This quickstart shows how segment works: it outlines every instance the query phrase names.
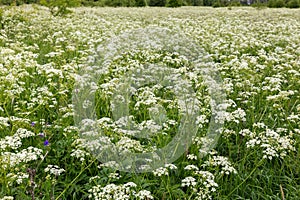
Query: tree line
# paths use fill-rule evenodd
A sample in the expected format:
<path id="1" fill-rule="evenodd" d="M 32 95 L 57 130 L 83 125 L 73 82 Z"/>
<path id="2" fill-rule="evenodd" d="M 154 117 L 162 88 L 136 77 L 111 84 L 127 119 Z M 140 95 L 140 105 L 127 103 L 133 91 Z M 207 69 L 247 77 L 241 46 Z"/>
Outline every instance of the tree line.
<path id="1" fill-rule="evenodd" d="M 79 5 L 86 6 L 100 6 L 123 7 L 142 7 L 146 6 L 169 7 L 192 6 L 211 6 L 215 7 L 232 6 L 250 5 L 255 6 L 262 6 L 274 8 L 284 7 L 293 8 L 300 8 L 300 0 L 0 0 L 0 5 L 13 5 L 30 4 L 34 3 L 35 4 L 39 4 L 49 6 L 58 5 L 62 5 L 66 7 L 81 6 Z"/>

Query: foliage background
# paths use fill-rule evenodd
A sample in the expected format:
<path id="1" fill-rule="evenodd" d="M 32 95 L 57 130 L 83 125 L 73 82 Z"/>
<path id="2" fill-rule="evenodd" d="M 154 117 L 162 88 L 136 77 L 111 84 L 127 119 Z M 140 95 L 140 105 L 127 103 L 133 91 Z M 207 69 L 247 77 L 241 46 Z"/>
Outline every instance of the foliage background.
<path id="1" fill-rule="evenodd" d="M 278 8 L 282 7 L 295 8 L 299 8 L 300 4 L 300 0 L 229 0 L 231 1 L 225 0 L 69 0 L 71 1 L 65 0 L 0 0 L 0 5 L 13 5 L 30 4 L 32 3 L 45 5 L 50 4 L 69 6 L 71 7 L 80 5 L 87 6 L 99 6 L 104 7 L 102 6 L 121 7 L 135 7 L 152 6 L 169 7 L 192 6 L 211 6 L 216 7 L 250 5 L 258 7 L 263 7 Z"/>

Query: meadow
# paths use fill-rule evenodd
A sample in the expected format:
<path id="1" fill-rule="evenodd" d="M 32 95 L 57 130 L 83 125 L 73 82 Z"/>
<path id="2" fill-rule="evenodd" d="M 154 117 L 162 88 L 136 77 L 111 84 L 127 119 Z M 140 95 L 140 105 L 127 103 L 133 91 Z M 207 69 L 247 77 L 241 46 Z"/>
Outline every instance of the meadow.
<path id="1" fill-rule="evenodd" d="M 16 7 L 0 7 L 0 199 L 46 200 L 95 199 L 111 200 L 132 199 L 158 199 L 162 200 L 183 199 L 226 199 L 297 200 L 300 196 L 300 97 L 300 12 L 296 9 L 258 9 L 247 7 L 224 8 L 194 7 L 168 8 L 73 8 L 71 13 L 66 16 L 53 16 L 48 8 L 35 5 L 23 5 Z M 149 155 L 177 138 L 179 132 L 181 137 L 176 143 L 180 150 L 167 149 L 166 156 L 176 154 L 176 159 L 148 170 L 139 170 L 121 167 L 117 161 L 133 153 L 147 155 L 138 167 L 146 169 Z M 218 81 L 207 81 L 212 74 L 203 74 L 208 68 L 218 73 Z M 212 88 L 215 82 L 221 83 L 222 98 L 217 95 Z M 213 148 L 203 148 L 212 144 L 206 134 L 213 130 Z M 95 125 L 101 134 L 87 134 L 94 130 L 87 127 Z M 91 112 L 95 118 L 93 122 L 86 120 Z M 134 88 L 131 84 L 124 85 L 125 81 L 137 83 Z M 93 104 L 96 109 L 88 109 Z M 119 153 L 113 153 L 112 147 Z"/>

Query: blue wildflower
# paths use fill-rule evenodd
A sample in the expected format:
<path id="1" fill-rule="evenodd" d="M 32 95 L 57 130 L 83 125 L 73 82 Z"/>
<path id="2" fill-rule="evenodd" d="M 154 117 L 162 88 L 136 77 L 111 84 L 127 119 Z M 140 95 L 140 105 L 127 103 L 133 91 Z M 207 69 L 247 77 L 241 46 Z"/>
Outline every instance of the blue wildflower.
<path id="1" fill-rule="evenodd" d="M 49 141 L 47 140 L 44 141 L 44 146 L 48 146 L 49 145 Z"/>

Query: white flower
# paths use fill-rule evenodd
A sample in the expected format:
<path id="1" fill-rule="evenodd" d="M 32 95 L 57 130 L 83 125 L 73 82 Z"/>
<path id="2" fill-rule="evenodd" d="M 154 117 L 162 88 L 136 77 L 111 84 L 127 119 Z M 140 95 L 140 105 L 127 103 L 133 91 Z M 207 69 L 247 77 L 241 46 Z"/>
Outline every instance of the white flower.
<path id="1" fill-rule="evenodd" d="M 221 169 L 221 174 L 225 174 L 229 175 L 231 173 L 237 173 L 236 169 L 233 167 L 232 166 L 228 159 L 228 158 L 221 156 L 211 156 L 207 162 L 206 160 L 202 166 L 203 167 L 209 166 L 209 167 L 213 166 L 220 167 Z"/>
<path id="2" fill-rule="evenodd" d="M 121 176 L 119 173 L 110 173 L 108 176 L 109 178 L 118 180 L 119 178 L 120 180 Z"/>
<path id="3" fill-rule="evenodd" d="M 151 200 L 155 198 L 152 196 L 150 191 L 146 190 L 142 190 L 140 191 L 135 195 L 138 199 L 143 200 Z"/>
<path id="4" fill-rule="evenodd" d="M 168 169 L 163 167 L 162 167 L 155 169 L 153 172 L 154 176 L 156 176 L 160 177 L 164 175 L 167 176 L 169 175 Z"/>
<path id="5" fill-rule="evenodd" d="M 1 152 L 2 157 L 2 161 L 3 165 L 5 168 L 9 167 L 13 167 L 19 164 L 24 162 L 25 163 L 42 158 L 43 155 L 42 154 L 43 151 L 40 149 L 31 146 L 26 149 L 24 149 L 17 153 L 7 152 Z"/>
<path id="6" fill-rule="evenodd" d="M 178 168 L 173 164 L 165 164 L 165 168 L 169 168 L 171 170 L 176 170 Z"/>
<path id="7" fill-rule="evenodd" d="M 197 183 L 195 178 L 194 178 L 190 176 L 188 177 L 187 177 L 182 180 L 181 186 L 184 187 L 191 187 L 189 186 L 193 187 L 196 186 Z"/>
<path id="8" fill-rule="evenodd" d="M 80 161 L 84 161 L 85 160 L 85 156 L 87 156 L 91 154 L 83 150 L 79 149 L 72 149 L 72 154 L 71 152 L 70 156 L 75 157 L 80 159 Z"/>
<path id="9" fill-rule="evenodd" d="M 1 200 L 14 200 L 14 197 L 10 196 L 4 196 L 4 197 L 0 199 Z"/>
<path id="10" fill-rule="evenodd" d="M 11 173 L 7 174 L 7 178 L 11 180 L 8 181 L 11 183 L 9 183 L 11 186 L 14 181 L 18 183 L 16 184 L 21 184 L 23 181 L 23 179 L 27 179 L 29 178 L 29 174 L 27 173 L 19 172 L 16 174 Z"/>
<path id="11" fill-rule="evenodd" d="M 44 170 L 45 172 L 49 172 L 49 173 L 54 175 L 56 176 L 60 176 L 61 174 L 61 173 L 65 172 L 65 170 L 61 168 L 60 168 L 56 165 L 48 165 Z"/>
<path id="12" fill-rule="evenodd" d="M 187 157 L 188 160 L 197 160 L 197 156 L 193 154 L 188 154 Z"/>
<path id="13" fill-rule="evenodd" d="M 93 186 L 93 188 L 88 191 L 90 193 L 89 198 L 92 198 L 98 200 L 114 199 L 119 200 L 128 200 L 132 197 L 136 197 L 137 192 L 135 191 L 136 185 L 136 184 L 132 182 L 128 182 L 123 185 L 107 184 L 106 186 L 102 187 L 101 185 Z M 139 196 L 144 198 L 147 197 L 148 193 L 144 192 L 141 192 Z M 141 195 L 145 194 L 144 195 L 144 196 Z"/>
<path id="14" fill-rule="evenodd" d="M 200 169 L 196 166 L 194 165 L 187 165 L 184 169 L 184 170 L 193 171 L 197 171 Z"/>

